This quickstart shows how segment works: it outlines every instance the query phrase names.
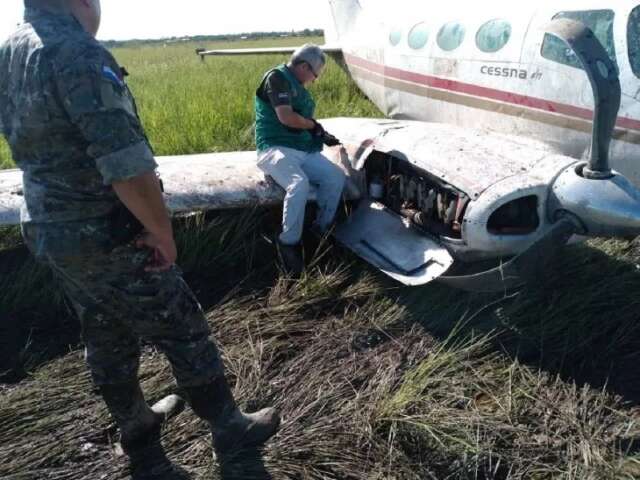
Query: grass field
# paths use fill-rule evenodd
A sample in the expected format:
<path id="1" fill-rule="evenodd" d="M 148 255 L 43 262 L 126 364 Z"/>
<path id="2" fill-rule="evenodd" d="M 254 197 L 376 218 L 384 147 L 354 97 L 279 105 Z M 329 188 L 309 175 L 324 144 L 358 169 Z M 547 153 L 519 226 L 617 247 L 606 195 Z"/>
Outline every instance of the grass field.
<path id="1" fill-rule="evenodd" d="M 496 295 L 471 295 L 437 285 L 404 289 L 335 246 L 307 241 L 308 272 L 296 283 L 282 277 L 274 266 L 272 247 L 263 237 L 278 227 L 271 210 L 200 215 L 176 222 L 181 267 L 205 309 L 239 399 L 250 409 L 274 403 L 284 413 L 283 429 L 258 457 L 237 456 L 220 463 L 212 461 L 205 426 L 188 409 L 165 427 L 163 442 L 172 458 L 192 472 L 193 479 L 353 479 L 370 480 L 527 479 L 616 480 L 640 478 L 640 402 L 639 245 L 632 241 L 600 240 L 566 248 L 546 277 L 522 290 Z M 124 462 L 112 456 L 111 445 L 118 437 L 102 403 L 92 388 L 78 345 L 77 327 L 49 273 L 30 260 L 15 228 L 2 232 L 0 239 L 1 368 L 12 368 L 0 390 L 0 478 L 13 480 L 127 478 Z M 157 155 L 252 149 L 252 95 L 263 72 L 283 57 L 210 58 L 202 64 L 193 52 L 195 44 L 113 50 L 117 58 L 131 73 L 129 83 L 137 98 L 142 118 Z M 319 116 L 378 116 L 377 112 L 334 63 L 313 90 L 319 105 Z M 146 346 L 141 369 L 142 384 L 150 402 L 175 389 L 168 365 L 158 351 Z M 0 143 L 0 166 L 11 166 L 7 149 Z"/>
<path id="2" fill-rule="evenodd" d="M 196 43 L 170 44 L 166 48 L 154 46 L 114 50 L 116 58 L 131 74 L 127 81 L 135 95 L 141 117 L 156 154 L 161 155 L 246 150 L 254 148 L 253 129 L 253 96 L 263 73 L 269 68 L 287 59 L 282 56 L 269 56 L 209 58 L 203 63 L 195 53 Z M 322 81 L 313 86 L 312 90 L 318 102 L 318 117 L 380 115 L 375 107 L 364 98 L 336 65 L 332 63 Z M 0 143 L 0 167 L 12 166 L 5 143 Z M 271 40 L 270 45 L 296 45 L 300 38 Z M 255 42 L 245 41 L 232 46 L 250 48 Z M 206 48 L 223 48 L 227 45 L 212 43 Z M 308 41 L 319 41 L 316 37 Z"/>

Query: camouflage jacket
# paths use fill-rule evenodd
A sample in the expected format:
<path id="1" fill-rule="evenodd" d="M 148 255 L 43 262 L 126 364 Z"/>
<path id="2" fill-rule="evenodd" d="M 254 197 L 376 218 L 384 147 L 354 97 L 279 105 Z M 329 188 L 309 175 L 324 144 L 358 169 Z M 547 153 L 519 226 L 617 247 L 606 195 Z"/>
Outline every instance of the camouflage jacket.
<path id="1" fill-rule="evenodd" d="M 23 225 L 32 226 L 32 239 L 38 253 L 53 254 L 61 250 L 72 251 L 95 242 L 101 242 L 109 236 L 109 217 L 123 207 L 109 184 L 155 170 L 157 165 L 137 114 L 135 103 L 124 81 L 121 69 L 111 54 L 83 29 L 71 15 L 26 8 L 25 21 L 0 47 L 0 131 L 9 143 L 14 161 L 23 171 L 25 203 L 22 213 Z"/>

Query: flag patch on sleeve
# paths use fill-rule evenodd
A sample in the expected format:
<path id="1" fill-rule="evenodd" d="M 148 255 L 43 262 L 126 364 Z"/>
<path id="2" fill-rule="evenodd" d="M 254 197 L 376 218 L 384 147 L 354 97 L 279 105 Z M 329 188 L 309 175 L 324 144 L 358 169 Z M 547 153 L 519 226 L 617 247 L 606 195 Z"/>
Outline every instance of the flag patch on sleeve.
<path id="1" fill-rule="evenodd" d="M 107 66 L 103 66 L 102 69 L 102 73 L 103 77 L 121 87 L 124 87 L 125 83 L 124 82 L 111 68 Z"/>

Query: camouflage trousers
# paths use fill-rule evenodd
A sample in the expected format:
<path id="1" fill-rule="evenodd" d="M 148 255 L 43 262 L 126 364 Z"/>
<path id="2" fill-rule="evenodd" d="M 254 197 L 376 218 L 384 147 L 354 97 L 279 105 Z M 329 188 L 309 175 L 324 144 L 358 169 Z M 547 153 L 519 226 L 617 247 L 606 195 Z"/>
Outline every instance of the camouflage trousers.
<path id="1" fill-rule="evenodd" d="M 147 341 L 163 352 L 169 360 L 178 385 L 187 387 L 206 384 L 224 374 L 224 367 L 215 343 L 209 339 L 209 328 L 200 305 L 176 266 L 165 272 L 153 273 L 144 270 L 149 254 L 149 250 L 140 250 L 129 244 L 116 247 L 107 253 L 99 252 L 60 256 L 44 255 L 41 259 L 52 268 L 56 278 L 60 281 L 80 320 L 87 362 L 96 385 L 120 383 L 137 378 L 140 353 L 140 339 Z"/>

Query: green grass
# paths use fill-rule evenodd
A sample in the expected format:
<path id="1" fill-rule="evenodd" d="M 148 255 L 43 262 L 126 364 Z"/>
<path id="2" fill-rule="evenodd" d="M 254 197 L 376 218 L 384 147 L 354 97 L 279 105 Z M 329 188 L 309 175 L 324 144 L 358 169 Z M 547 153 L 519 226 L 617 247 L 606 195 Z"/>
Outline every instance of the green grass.
<path id="1" fill-rule="evenodd" d="M 244 150 L 254 149 L 253 126 L 254 119 L 253 102 L 256 88 L 263 74 L 270 68 L 287 60 L 285 55 L 233 57 L 208 57 L 203 63 L 194 52 L 202 44 L 188 43 L 170 44 L 165 47 L 149 46 L 134 48 L 117 48 L 113 52 L 120 64 L 126 67 L 130 73 L 127 81 L 136 99 L 142 121 L 156 154 L 167 155 Z M 347 75 L 331 60 L 322 79 L 311 88 L 318 104 L 317 117 L 346 116 L 380 116 L 379 112 L 357 89 Z M 269 41 L 256 42 L 208 43 L 207 48 L 243 48 L 297 45 L 300 38 L 288 38 Z M 4 140 L 0 140 L 0 169 L 14 166 Z M 321 38 L 310 38 L 303 41 L 321 42 Z"/>
<path id="2" fill-rule="evenodd" d="M 468 294 L 438 285 L 404 289 L 339 248 L 307 242 L 308 272 L 296 283 L 282 277 L 274 266 L 270 235 L 278 228 L 279 212 L 261 211 L 198 214 L 175 222 L 180 265 L 205 308 L 211 328 L 224 354 L 228 374 L 242 403 L 250 409 L 274 403 L 284 414 L 283 430 L 265 450 L 262 464 L 243 465 L 237 458 L 222 466 L 211 460 L 206 428 L 188 409 L 166 427 L 163 441 L 171 457 L 191 470 L 194 478 L 265 478 L 255 473 L 264 467 L 274 479 L 603 480 L 640 478 L 640 434 L 637 405 L 640 401 L 640 355 L 639 244 L 623 240 L 598 240 L 565 249 L 542 280 L 519 291 L 498 295 Z M 14 386 L 0 387 L 0 478 L 26 480 L 45 478 L 69 479 L 126 478 L 126 467 L 111 456 L 110 444 L 118 438 L 102 403 L 92 390 L 78 345 L 77 328 L 47 270 L 35 263 L 21 245 L 18 228 L 0 232 L 0 354 L 10 354 L 11 364 L 25 379 Z M 157 155 L 253 149 L 253 93 L 265 69 L 285 60 L 284 56 L 209 58 L 202 64 L 194 52 L 196 43 L 116 49 L 113 53 L 128 70 L 143 121 Z M 312 89 L 319 106 L 319 116 L 378 116 L 377 110 L 334 63 Z M 156 350 L 146 347 L 141 368 L 142 385 L 150 401 L 174 389 L 167 362 Z M 0 143 L 0 167 L 12 166 L 5 144 Z M 266 46 L 245 42 L 211 45 L 207 48 Z M 289 44 L 299 39 L 280 39 L 270 44 Z M 233 466 L 244 474 L 228 473 Z"/>

